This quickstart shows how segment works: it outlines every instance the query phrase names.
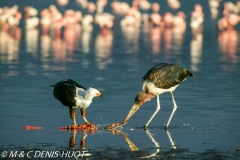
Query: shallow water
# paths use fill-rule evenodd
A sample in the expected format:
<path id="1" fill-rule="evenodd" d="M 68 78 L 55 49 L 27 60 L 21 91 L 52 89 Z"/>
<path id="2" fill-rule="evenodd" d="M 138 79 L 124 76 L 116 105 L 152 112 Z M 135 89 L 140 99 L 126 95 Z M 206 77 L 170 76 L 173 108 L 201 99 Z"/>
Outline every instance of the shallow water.
<path id="1" fill-rule="evenodd" d="M 193 36 L 189 25 L 185 33 L 181 34 L 170 30 L 163 32 L 159 38 L 153 36 L 162 32 L 157 28 L 150 29 L 143 26 L 139 28 L 120 28 L 119 21 L 122 17 L 116 14 L 116 23 L 113 29 L 102 35 L 98 26 L 94 24 L 92 30 L 84 30 L 79 26 L 72 30 L 63 29 L 62 37 L 57 39 L 50 35 L 42 35 L 41 29 L 25 30 L 23 21 L 18 31 L 14 30 L 12 35 L 1 30 L 0 37 L 0 135 L 0 151 L 29 151 L 34 150 L 63 151 L 86 150 L 92 154 L 92 158 L 107 158 L 116 157 L 129 158 L 145 156 L 158 152 L 153 158 L 197 158 L 201 157 L 214 158 L 238 158 L 240 153 L 235 150 L 240 148 L 239 140 L 240 126 L 239 88 L 240 70 L 239 26 L 233 31 L 218 32 L 216 28 L 216 21 L 209 16 L 208 5 L 205 1 L 200 3 L 204 6 L 205 17 L 203 31 Z M 171 122 L 168 133 L 163 129 L 170 115 L 173 106 L 170 94 L 166 93 L 160 96 L 161 109 L 150 125 L 148 131 L 144 131 L 142 128 L 156 109 L 156 98 L 143 105 L 130 120 L 128 124 L 122 128 L 122 132 L 116 135 L 101 128 L 94 133 L 66 131 L 57 129 L 61 126 L 72 124 L 67 107 L 65 107 L 53 97 L 50 85 L 62 80 L 73 79 L 86 87 L 93 87 L 98 89 L 103 93 L 103 98 L 95 98 L 87 111 L 87 120 L 101 126 L 122 121 L 128 113 L 134 101 L 135 96 L 141 91 L 141 78 L 154 64 L 163 63 L 177 63 L 193 71 L 195 77 L 186 79 L 175 91 L 174 95 L 178 108 Z M 21 11 L 25 5 L 32 5 L 40 10 L 57 2 L 53 1 L 42 3 L 38 0 L 34 5 L 32 1 L 26 1 L 19 4 Z M 189 2 L 182 1 L 181 10 L 190 15 L 196 0 Z M 23 130 L 25 125 L 44 126 L 44 130 Z M 0 6 L 12 6 L 17 1 L 1 1 Z M 87 135 L 85 150 L 80 144 L 83 135 Z M 75 9 L 81 8 L 72 0 L 68 7 Z M 76 136 L 75 145 L 69 143 L 70 139 L 74 135 Z M 176 12 L 166 7 L 162 7 L 161 13 L 168 11 Z M 78 111 L 77 122 L 84 123 Z M 131 146 L 135 146 L 139 151 L 134 152 Z M 20 38 L 13 38 L 21 32 Z M 65 33 L 73 36 L 64 37 Z M 108 5 L 106 11 L 111 11 Z M 63 11 L 67 8 L 59 7 Z M 162 6 L 167 5 L 163 1 Z"/>

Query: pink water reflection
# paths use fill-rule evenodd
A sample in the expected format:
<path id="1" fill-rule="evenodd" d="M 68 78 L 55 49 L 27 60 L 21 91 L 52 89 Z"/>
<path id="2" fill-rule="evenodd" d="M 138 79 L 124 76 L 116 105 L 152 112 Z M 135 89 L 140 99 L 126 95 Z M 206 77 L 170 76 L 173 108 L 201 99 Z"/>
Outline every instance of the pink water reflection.
<path id="1" fill-rule="evenodd" d="M 203 28 L 205 21 L 204 10 L 201 4 L 197 4 L 193 5 L 191 14 L 187 14 L 179 8 L 181 3 L 174 7 L 168 2 L 168 5 L 174 9 L 178 9 L 174 13 L 170 10 L 161 15 L 160 12 L 163 6 L 159 3 L 144 2 L 145 6 L 139 1 L 134 1 L 130 4 L 104 1 L 105 5 L 100 5 L 103 1 L 99 1 L 95 4 L 97 8 L 97 13 L 91 12 L 86 10 L 86 13 L 82 12 L 84 8 L 85 4 L 80 4 L 82 8 L 78 10 L 73 10 L 70 8 L 60 12 L 58 4 L 62 7 L 74 2 L 62 1 L 54 2 L 54 4 L 40 10 L 26 5 L 22 11 L 17 5 L 10 7 L 2 7 L 0 10 L 1 19 L 0 26 L 0 59 L 1 63 L 15 63 L 19 61 L 20 45 L 25 46 L 27 54 L 33 59 L 38 59 L 40 56 L 42 62 L 48 62 L 50 57 L 57 63 L 70 62 L 76 62 L 80 59 L 75 59 L 77 51 L 86 54 L 94 54 L 97 65 L 99 69 L 103 69 L 113 62 L 112 58 L 113 46 L 116 34 L 122 38 L 122 48 L 124 53 L 137 54 L 142 51 L 141 39 L 143 39 L 147 52 L 153 55 L 153 61 L 161 61 L 155 59 L 157 55 L 163 55 L 162 61 L 171 61 L 171 58 L 178 55 L 187 54 L 182 52 L 185 39 L 191 39 L 190 43 L 184 45 L 189 45 L 191 66 L 193 71 L 198 71 L 198 67 L 202 62 L 202 54 L 204 38 L 203 35 Z M 220 4 L 219 1 L 214 4 L 209 2 L 211 9 L 212 16 L 216 18 L 216 13 L 222 13 L 223 15 L 220 19 L 234 14 L 236 20 L 233 27 L 221 29 L 218 34 L 219 51 L 221 56 L 222 61 L 235 64 L 238 60 L 237 55 L 239 42 L 237 25 L 239 16 L 235 11 L 239 5 L 237 4 L 230 4 L 236 9 L 232 11 L 228 5 L 223 2 L 224 8 L 223 10 L 215 4 Z M 106 19 L 106 15 L 111 16 L 114 21 L 111 27 L 103 26 L 96 19 L 96 15 Z M 186 32 L 192 31 L 192 35 L 185 38 Z M 108 12 L 105 7 L 109 4 L 112 10 Z M 87 64 L 88 58 L 80 60 Z M 93 5 L 92 2 L 86 4 L 86 7 Z M 188 17 L 191 22 L 185 22 Z M 116 16 L 121 16 L 121 18 L 115 19 Z M 217 21 L 209 21 L 214 24 Z M 16 23 L 22 21 L 25 23 Z"/>

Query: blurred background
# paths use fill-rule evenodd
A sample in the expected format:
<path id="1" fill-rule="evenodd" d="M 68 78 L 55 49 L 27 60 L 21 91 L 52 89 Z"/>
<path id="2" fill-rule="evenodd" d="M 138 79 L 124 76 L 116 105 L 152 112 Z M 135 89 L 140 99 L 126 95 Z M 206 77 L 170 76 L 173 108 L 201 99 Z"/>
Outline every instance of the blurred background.
<path id="1" fill-rule="evenodd" d="M 28 58 L 34 61 L 37 59 L 41 63 L 42 73 L 36 73 L 29 71 L 25 74 L 48 74 L 43 71 L 53 69 L 62 70 L 64 66 L 50 67 L 49 60 L 58 63 L 68 62 L 76 60 L 74 57 L 76 53 L 84 57 L 93 53 L 98 68 L 103 69 L 109 66 L 113 61 L 112 54 L 121 48 L 124 52 L 129 54 L 143 52 L 150 55 L 157 62 L 160 54 L 163 54 L 164 61 L 170 61 L 172 56 L 178 56 L 182 54 L 187 54 L 183 48 L 188 44 L 190 54 L 191 70 L 196 71 L 201 60 L 204 41 L 207 37 L 204 34 L 213 38 L 221 54 L 222 60 L 227 62 L 234 63 L 238 60 L 236 54 L 239 50 L 239 34 L 238 29 L 240 2 L 236 0 L 229 1 L 223 0 L 204 0 L 206 1 L 192 0 L 188 2 L 173 0 L 166 0 L 158 2 L 151 0 L 135 0 L 115 1 L 99 0 L 95 1 L 79 0 L 74 0 L 70 1 L 66 0 L 51 0 L 44 2 L 38 0 L 34 2 L 30 0 L 22 1 L 9 0 L 0 2 L 0 55 L 1 64 L 16 64 L 24 59 Z M 8 72 L 1 72 L 1 77 L 12 76 L 21 74 L 18 70 L 10 68 Z M 87 57 L 81 64 L 85 67 L 89 65 Z M 26 58 L 25 53 L 28 55 Z"/>

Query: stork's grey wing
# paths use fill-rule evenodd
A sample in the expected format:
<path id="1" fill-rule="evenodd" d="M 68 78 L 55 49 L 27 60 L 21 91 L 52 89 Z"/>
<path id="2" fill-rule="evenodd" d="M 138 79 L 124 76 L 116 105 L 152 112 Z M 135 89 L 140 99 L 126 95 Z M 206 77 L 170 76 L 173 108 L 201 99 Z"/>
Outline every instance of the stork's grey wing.
<path id="1" fill-rule="evenodd" d="M 167 63 L 162 63 L 157 65 L 156 65 L 149 70 L 144 76 L 142 79 L 142 81 L 154 82 L 158 79 L 156 78 L 163 77 L 166 73 L 166 71 L 162 69 L 168 65 Z"/>
<path id="2" fill-rule="evenodd" d="M 192 72 L 182 67 L 177 64 L 170 64 L 162 63 L 155 66 L 148 71 L 143 78 L 143 80 L 154 83 L 156 87 L 164 89 L 167 89 L 177 85 L 187 78 L 187 76 L 192 76 Z"/>

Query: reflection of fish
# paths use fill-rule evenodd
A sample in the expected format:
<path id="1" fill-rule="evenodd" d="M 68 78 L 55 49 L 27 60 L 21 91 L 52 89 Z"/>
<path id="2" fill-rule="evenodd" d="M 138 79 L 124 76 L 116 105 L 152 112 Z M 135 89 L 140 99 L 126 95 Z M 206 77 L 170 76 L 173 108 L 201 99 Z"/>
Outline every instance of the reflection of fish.
<path id="1" fill-rule="evenodd" d="M 92 103 L 92 99 L 97 96 L 102 98 L 102 94 L 96 89 L 92 88 L 90 88 L 86 90 L 83 86 L 76 82 L 70 79 L 66 80 L 68 81 L 61 81 L 57 83 L 55 84 L 57 85 L 51 85 L 54 89 L 53 93 L 54 97 L 60 101 L 64 106 L 68 106 L 70 110 L 70 116 L 72 120 L 73 118 L 74 123 L 74 127 L 77 127 L 76 120 L 76 108 L 80 108 L 82 117 L 87 124 L 91 124 L 87 121 L 86 116 L 86 108 Z"/>
<path id="2" fill-rule="evenodd" d="M 141 92 L 136 96 L 134 104 L 132 108 L 122 124 L 126 124 L 132 115 L 139 109 L 141 105 L 147 101 L 149 101 L 155 96 L 157 96 L 157 108 L 156 110 L 150 119 L 145 126 L 146 129 L 147 127 L 151 121 L 160 109 L 159 95 L 165 92 L 170 92 L 174 106 L 172 113 L 165 127 L 167 128 L 177 107 L 176 103 L 175 102 L 174 97 L 172 92 L 177 88 L 180 83 L 184 81 L 187 77 L 188 76 L 193 76 L 192 72 L 182 67 L 177 64 L 172 64 L 162 63 L 157 65 L 156 65 L 149 70 L 144 76 L 145 77 L 142 78 L 143 84 L 142 88 L 143 92 Z M 117 125 L 113 124 L 114 125 L 108 129 L 110 129 L 118 126 L 118 123 Z"/>
<path id="3" fill-rule="evenodd" d="M 40 130 L 44 128 L 45 127 L 35 126 L 24 126 L 23 128 L 26 130 Z"/>

